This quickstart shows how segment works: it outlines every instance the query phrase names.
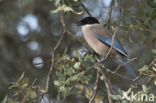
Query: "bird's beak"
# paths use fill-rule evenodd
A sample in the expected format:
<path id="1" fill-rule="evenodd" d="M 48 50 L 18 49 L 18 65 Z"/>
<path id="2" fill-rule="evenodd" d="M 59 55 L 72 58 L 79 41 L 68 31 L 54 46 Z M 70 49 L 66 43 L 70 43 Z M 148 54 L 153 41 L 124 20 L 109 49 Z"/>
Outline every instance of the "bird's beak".
<path id="1" fill-rule="evenodd" d="M 82 24 L 82 22 L 80 21 L 76 23 L 77 26 L 81 26 Z"/>

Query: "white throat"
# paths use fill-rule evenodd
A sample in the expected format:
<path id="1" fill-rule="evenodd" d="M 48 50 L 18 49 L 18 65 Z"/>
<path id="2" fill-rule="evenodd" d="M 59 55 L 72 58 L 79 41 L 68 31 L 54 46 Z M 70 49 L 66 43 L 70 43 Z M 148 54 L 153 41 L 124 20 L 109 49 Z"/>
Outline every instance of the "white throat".
<path id="1" fill-rule="evenodd" d="M 93 25 L 91 24 L 85 24 L 87 25 L 84 25 L 80 28 L 82 28 L 82 31 L 87 29 L 91 27 Z"/>

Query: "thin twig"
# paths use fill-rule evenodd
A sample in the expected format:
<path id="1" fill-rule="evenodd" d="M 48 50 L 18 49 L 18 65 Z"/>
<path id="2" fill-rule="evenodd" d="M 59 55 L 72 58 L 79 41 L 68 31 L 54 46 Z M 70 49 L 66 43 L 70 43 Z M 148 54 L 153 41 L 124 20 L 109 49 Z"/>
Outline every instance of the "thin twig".
<path id="1" fill-rule="evenodd" d="M 54 64 L 55 52 L 58 47 L 60 44 L 65 34 L 66 30 L 65 28 L 63 32 L 63 33 L 60 38 L 53 50 L 51 56 L 52 54 L 52 63 L 48 73 L 46 83 L 46 87 L 45 88 L 46 92 L 48 92 L 49 86 L 49 82 L 51 73 L 53 69 Z M 63 23 L 61 20 L 63 28 L 65 27 L 64 21 Z M 62 12 L 61 19 L 62 21 L 63 15 L 63 14 Z"/>
<path id="2" fill-rule="evenodd" d="M 119 65 L 114 72 L 115 73 L 123 66 L 129 63 L 130 62 L 131 62 L 137 59 L 138 58 L 134 58 L 132 59 L 131 59 Z"/>
<path id="3" fill-rule="evenodd" d="M 99 76 L 100 77 L 98 70 L 97 73 L 96 80 L 94 86 L 94 92 L 93 90 L 91 98 L 89 102 L 89 103 L 93 103 L 94 100 L 96 96 L 98 89 Z"/>
<path id="4" fill-rule="evenodd" d="M 38 65 L 43 64 L 50 62 L 51 62 L 51 59 L 48 59 L 48 60 L 38 63 L 34 63 L 34 65 Z"/>
<path id="5" fill-rule="evenodd" d="M 80 4 L 86 13 L 90 16 L 92 16 L 90 12 L 89 12 L 85 6 L 81 1 L 82 0 L 78 0 Z"/>
<path id="6" fill-rule="evenodd" d="M 128 77 L 120 74 L 116 72 L 114 74 L 114 71 L 112 71 L 108 68 L 104 67 L 106 71 L 110 73 L 118 76 L 122 78 L 130 81 L 135 82 L 135 79 L 128 78 Z"/>
<path id="7" fill-rule="evenodd" d="M 111 103 L 112 103 L 111 94 L 110 89 L 111 91 L 111 88 L 109 84 L 108 80 L 105 73 L 100 69 L 102 68 L 97 68 L 100 73 L 102 73 L 103 80 L 106 87 L 107 94 L 108 102 Z"/>
<path id="8" fill-rule="evenodd" d="M 124 17 L 121 6 L 121 0 L 118 0 L 118 6 L 119 14 L 119 18 L 120 24 L 123 24 L 124 18 L 122 17 Z"/>
<path id="9" fill-rule="evenodd" d="M 114 4 L 114 0 L 112 0 L 109 7 L 107 14 L 106 21 L 106 25 L 108 29 L 109 27 L 110 21 L 112 12 L 113 4 Z"/>
<path id="10" fill-rule="evenodd" d="M 111 47 L 108 52 L 104 59 L 105 61 L 107 59 L 110 54 L 111 50 L 112 51 L 114 43 L 114 40 L 117 33 L 120 28 L 117 28 L 113 34 L 112 39 Z"/>
<path id="11" fill-rule="evenodd" d="M 149 66 L 152 66 L 156 61 L 156 57 L 150 64 Z"/>

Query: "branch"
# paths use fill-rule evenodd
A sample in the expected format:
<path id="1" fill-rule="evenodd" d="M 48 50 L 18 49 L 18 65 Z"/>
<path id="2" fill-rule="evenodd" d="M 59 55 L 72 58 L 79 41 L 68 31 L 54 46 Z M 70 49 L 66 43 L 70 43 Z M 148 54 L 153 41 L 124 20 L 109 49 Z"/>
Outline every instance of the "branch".
<path id="1" fill-rule="evenodd" d="M 86 13 L 90 16 L 92 16 L 90 12 L 89 12 L 85 6 L 81 1 L 82 0 L 78 0 L 80 4 Z"/>
<path id="2" fill-rule="evenodd" d="M 100 69 L 102 68 L 97 68 L 97 70 L 101 73 L 102 73 L 103 80 L 106 87 L 107 93 L 107 95 L 109 103 L 112 103 L 111 94 L 110 89 L 111 91 L 111 88 L 109 84 L 108 80 L 105 73 Z"/>
<path id="3" fill-rule="evenodd" d="M 66 30 L 65 28 L 63 32 L 63 33 L 60 38 L 53 50 L 51 54 L 52 56 L 52 62 L 51 60 L 52 63 L 47 76 L 46 84 L 45 91 L 48 92 L 49 86 L 49 82 L 51 73 L 53 69 L 55 56 L 55 52 L 56 50 L 59 46 L 65 34 Z M 62 12 L 61 17 L 61 22 L 64 29 L 65 25 L 63 21 L 62 22 L 63 14 Z"/>
<path id="4" fill-rule="evenodd" d="M 107 70 L 106 71 L 112 74 L 114 74 L 122 78 L 130 81 L 135 82 L 135 79 L 132 79 L 118 73 L 110 70 L 109 68 L 103 67 Z"/>
<path id="5" fill-rule="evenodd" d="M 108 29 L 109 26 L 111 17 L 113 5 L 114 4 L 114 0 L 112 0 L 109 7 L 107 14 L 106 21 L 106 25 Z"/>
<path id="6" fill-rule="evenodd" d="M 99 72 L 97 70 L 96 82 L 95 80 L 94 88 L 94 92 L 92 92 L 92 95 L 90 100 L 89 103 L 93 103 L 94 100 L 96 96 L 98 88 L 99 76 L 100 78 Z"/>
<path id="7" fill-rule="evenodd" d="M 120 28 L 119 26 L 114 32 L 112 38 L 111 48 L 109 50 L 107 54 L 104 59 L 105 61 L 107 59 L 110 54 L 111 50 L 112 52 L 114 42 L 115 36 L 119 30 Z"/>
<path id="8" fill-rule="evenodd" d="M 131 62 L 137 59 L 138 58 L 134 58 L 132 59 L 131 59 L 126 62 L 119 65 L 114 72 L 115 73 L 123 66 L 130 62 Z"/>

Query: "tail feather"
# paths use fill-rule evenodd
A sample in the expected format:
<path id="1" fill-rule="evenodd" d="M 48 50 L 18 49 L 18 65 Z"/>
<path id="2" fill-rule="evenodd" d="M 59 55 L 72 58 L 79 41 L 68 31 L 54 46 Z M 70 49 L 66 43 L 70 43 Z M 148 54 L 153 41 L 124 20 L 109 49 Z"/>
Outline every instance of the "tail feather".
<path id="1" fill-rule="evenodd" d="M 131 68 L 129 64 L 127 64 L 129 63 L 125 64 L 125 68 L 127 69 L 133 79 L 137 78 L 136 77 L 136 74 L 134 72 Z M 124 56 L 120 55 L 119 55 L 123 63 L 126 63 L 127 61 Z M 137 85 L 139 89 L 142 89 L 142 87 L 140 83 L 138 83 L 140 82 L 136 80 Z"/>
<path id="2" fill-rule="evenodd" d="M 129 64 L 127 64 L 129 63 L 125 64 L 125 67 L 128 71 L 133 79 L 136 78 L 136 74 L 134 72 L 131 68 Z M 128 61 L 125 59 L 126 58 L 121 55 L 119 55 L 123 63 L 126 63 Z"/>

